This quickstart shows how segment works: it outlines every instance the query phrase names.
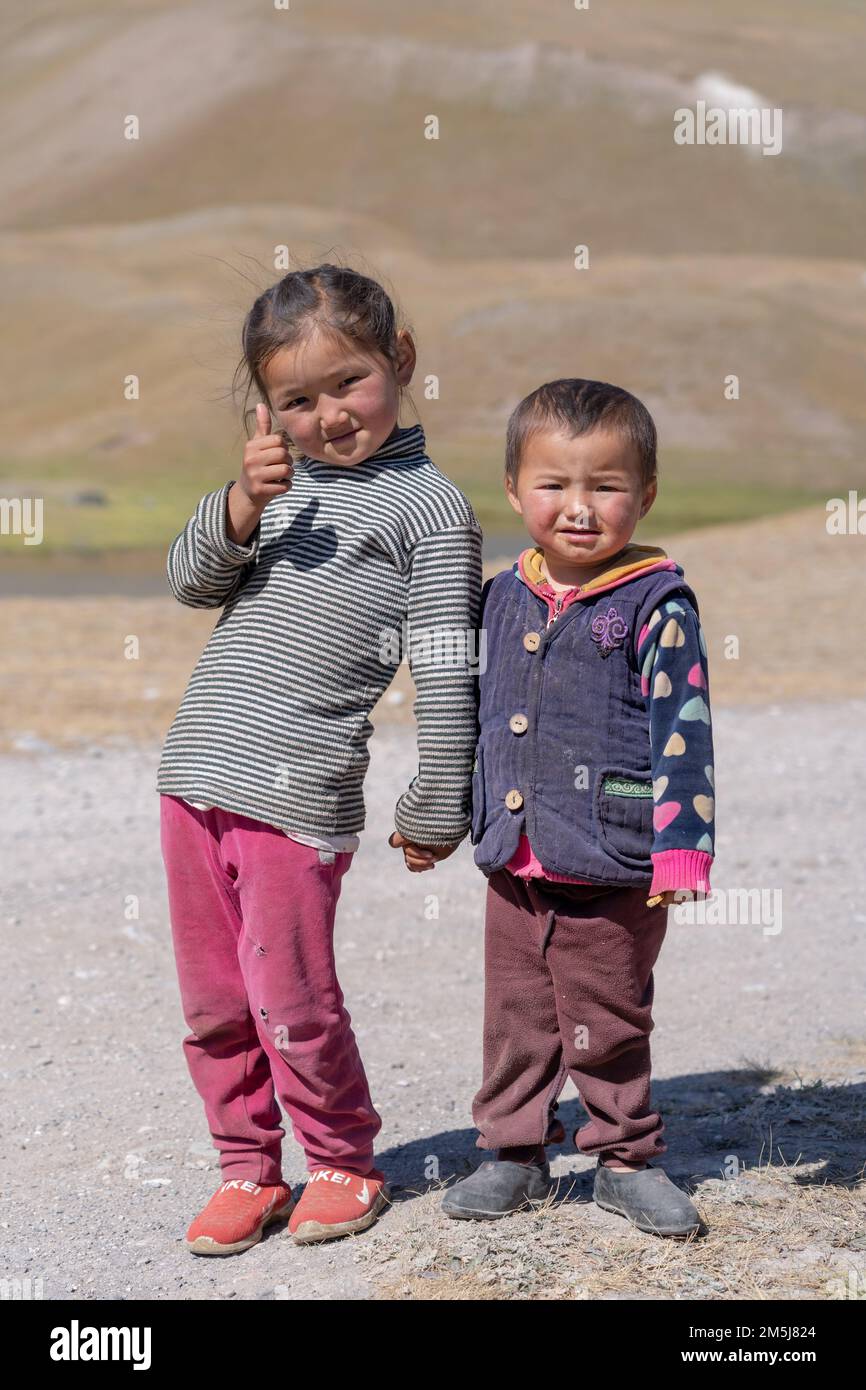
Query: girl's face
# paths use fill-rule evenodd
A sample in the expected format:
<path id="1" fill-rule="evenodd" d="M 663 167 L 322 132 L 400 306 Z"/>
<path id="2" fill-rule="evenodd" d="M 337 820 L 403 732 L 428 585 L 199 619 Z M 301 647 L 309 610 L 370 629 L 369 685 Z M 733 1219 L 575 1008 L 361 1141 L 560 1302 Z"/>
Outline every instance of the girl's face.
<path id="1" fill-rule="evenodd" d="M 377 450 L 395 430 L 399 409 L 399 385 L 409 384 L 415 364 L 415 349 L 410 335 L 402 330 L 397 336 L 398 366 L 396 370 L 385 358 L 365 354 L 355 345 L 315 326 L 309 336 L 297 346 L 279 348 L 263 372 L 273 413 L 294 444 L 310 459 L 348 466 L 362 462 Z"/>
<path id="2" fill-rule="evenodd" d="M 526 442 L 515 489 L 507 482 L 509 501 L 522 516 L 532 540 L 543 550 L 548 573 L 563 584 L 582 584 L 602 573 L 610 560 L 629 542 L 639 519 L 649 510 L 656 496 L 656 481 L 643 487 L 636 449 L 621 433 L 600 428 L 573 438 L 561 431 L 545 430 L 532 435 Z"/>

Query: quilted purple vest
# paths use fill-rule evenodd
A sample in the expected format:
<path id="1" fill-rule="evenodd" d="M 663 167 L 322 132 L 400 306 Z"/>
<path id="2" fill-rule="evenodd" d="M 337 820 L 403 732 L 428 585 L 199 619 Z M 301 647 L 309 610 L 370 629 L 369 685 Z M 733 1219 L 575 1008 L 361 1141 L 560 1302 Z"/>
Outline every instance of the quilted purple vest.
<path id="1" fill-rule="evenodd" d="M 471 841 L 476 865 L 487 875 L 503 867 L 515 853 L 522 831 L 545 868 L 604 884 L 641 886 L 652 879 L 653 811 L 648 697 L 643 695 L 635 652 L 637 635 L 661 600 L 683 593 L 698 612 L 697 598 L 679 571 L 667 570 L 640 575 L 611 590 L 573 601 L 549 627 L 547 603 L 529 588 L 512 568 L 495 576 L 484 585 L 479 626 L 486 630 L 486 665 L 479 677 L 478 700 L 479 732 L 473 776 Z"/>

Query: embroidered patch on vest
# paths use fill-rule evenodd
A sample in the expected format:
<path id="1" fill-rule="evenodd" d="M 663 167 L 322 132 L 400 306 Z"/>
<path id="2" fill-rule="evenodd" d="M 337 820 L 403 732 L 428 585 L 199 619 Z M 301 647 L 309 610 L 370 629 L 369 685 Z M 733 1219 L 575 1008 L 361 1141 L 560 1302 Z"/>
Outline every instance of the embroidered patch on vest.
<path id="1" fill-rule="evenodd" d="M 634 797 L 647 797 L 652 798 L 653 794 L 652 784 L 630 779 L 612 776 L 607 776 L 602 783 L 604 792 L 615 795 Z"/>
<path id="2" fill-rule="evenodd" d="M 627 623 L 612 605 L 605 614 L 600 614 L 593 619 L 591 626 L 592 639 L 597 645 L 597 649 L 601 657 L 606 658 L 616 648 L 621 647 L 625 638 L 628 634 L 628 628 Z"/>

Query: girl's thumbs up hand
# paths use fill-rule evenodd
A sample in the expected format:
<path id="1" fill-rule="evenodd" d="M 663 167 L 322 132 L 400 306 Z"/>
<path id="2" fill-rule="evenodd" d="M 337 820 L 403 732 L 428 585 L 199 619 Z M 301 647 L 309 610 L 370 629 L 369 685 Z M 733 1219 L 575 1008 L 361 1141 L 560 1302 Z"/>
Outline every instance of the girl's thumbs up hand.
<path id="1" fill-rule="evenodd" d="M 260 401 L 256 406 L 256 431 L 244 448 L 242 475 L 237 484 L 256 509 L 262 510 L 273 497 L 284 494 L 291 487 L 294 467 L 289 451 L 289 437 L 285 430 L 273 433 L 270 424 L 270 413 L 267 405 Z"/>

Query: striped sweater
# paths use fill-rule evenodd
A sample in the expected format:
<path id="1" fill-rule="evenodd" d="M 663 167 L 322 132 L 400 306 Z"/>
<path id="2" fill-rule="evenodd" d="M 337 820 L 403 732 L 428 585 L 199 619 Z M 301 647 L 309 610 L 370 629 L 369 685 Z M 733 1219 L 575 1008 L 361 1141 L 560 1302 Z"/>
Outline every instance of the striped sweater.
<path id="1" fill-rule="evenodd" d="M 418 772 L 396 804 L 393 823 L 404 837 L 426 845 L 458 844 L 470 828 L 471 772 L 477 735 L 474 656 L 481 590 L 481 531 L 468 499 L 428 458 L 423 428 L 397 428 L 371 457 L 351 467 L 300 458 L 289 490 L 268 503 L 246 545 L 235 544 L 226 535 L 226 502 L 233 480 L 203 497 L 184 529 L 169 546 L 168 581 L 176 600 L 191 607 L 223 608 L 165 739 L 157 776 L 157 791 L 212 805 L 310 836 L 353 835 L 366 824 L 362 783 L 369 763 L 370 711 L 392 681 L 402 656 L 407 656 L 416 687 Z"/>

